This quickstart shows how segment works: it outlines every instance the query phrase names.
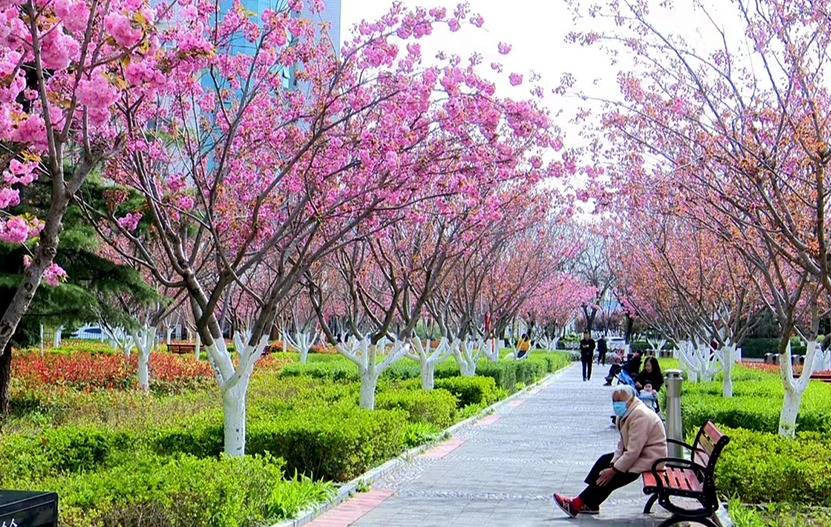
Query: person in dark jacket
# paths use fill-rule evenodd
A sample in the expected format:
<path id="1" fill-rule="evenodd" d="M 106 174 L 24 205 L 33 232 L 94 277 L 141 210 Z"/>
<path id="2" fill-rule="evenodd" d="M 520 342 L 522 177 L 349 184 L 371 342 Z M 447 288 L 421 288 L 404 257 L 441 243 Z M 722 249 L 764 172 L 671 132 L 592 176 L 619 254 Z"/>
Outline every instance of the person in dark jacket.
<path id="1" fill-rule="evenodd" d="M 605 379 L 606 381 L 605 385 L 611 385 L 612 380 L 622 369 L 627 371 L 633 378 L 637 376 L 640 370 L 641 362 L 641 356 L 640 352 L 635 352 L 630 359 L 625 362 L 622 366 L 618 364 L 613 364 L 610 368 L 609 372 Z"/>
<path id="2" fill-rule="evenodd" d="M 608 351 L 605 337 L 601 337 L 597 342 L 598 360 L 597 358 L 598 364 L 601 364 L 605 366 L 606 362 L 606 355 Z"/>
<path id="3" fill-rule="evenodd" d="M 644 364 L 644 368 L 635 378 L 636 388 L 643 393 L 644 391 L 654 393 L 656 396 L 662 385 L 663 381 L 663 377 L 658 360 L 654 357 L 649 357 Z"/>
<path id="4" fill-rule="evenodd" d="M 583 338 L 580 342 L 580 349 L 583 381 L 588 381 L 591 377 L 594 351 L 596 346 L 595 342 L 591 337 L 589 331 L 584 331 Z"/>

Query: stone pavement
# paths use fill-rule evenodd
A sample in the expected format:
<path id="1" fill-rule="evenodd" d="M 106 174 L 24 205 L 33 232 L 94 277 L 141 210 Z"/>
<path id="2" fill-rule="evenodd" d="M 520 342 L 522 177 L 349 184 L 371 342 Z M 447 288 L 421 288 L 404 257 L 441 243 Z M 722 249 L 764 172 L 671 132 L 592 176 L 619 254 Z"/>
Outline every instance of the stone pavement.
<path id="1" fill-rule="evenodd" d="M 458 431 L 452 438 L 397 468 L 374 483 L 369 493 L 359 494 L 313 521 L 312 527 L 383 527 L 582 526 L 613 527 L 624 526 L 653 527 L 669 516 L 656 504 L 653 515 L 642 515 L 645 499 L 639 482 L 618 490 L 602 506 L 600 515 L 569 518 L 554 504 L 551 495 L 553 491 L 575 496 L 583 487 L 583 479 L 597 457 L 614 449 L 619 434 L 610 424 L 611 388 L 602 386 L 607 367 L 597 368 L 591 381 L 582 383 L 579 362 L 551 376 L 538 386 L 503 405 L 491 415 Z"/>

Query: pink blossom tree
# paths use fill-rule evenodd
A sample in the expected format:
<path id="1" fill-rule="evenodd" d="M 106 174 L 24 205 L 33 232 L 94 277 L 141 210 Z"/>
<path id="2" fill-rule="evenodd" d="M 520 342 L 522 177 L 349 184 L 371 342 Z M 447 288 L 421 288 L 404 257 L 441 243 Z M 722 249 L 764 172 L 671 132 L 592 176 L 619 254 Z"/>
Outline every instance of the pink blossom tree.
<path id="1" fill-rule="evenodd" d="M 829 293 L 826 165 L 829 159 L 827 108 L 829 104 L 827 70 L 823 67 L 830 47 L 827 3 L 809 1 L 736 3 L 713 8 L 699 3 L 690 7 L 692 15 L 705 22 L 697 29 L 709 36 L 692 42 L 659 26 L 655 14 L 665 8 L 656 2 L 617 3 L 591 9 L 590 16 L 616 22 L 608 31 L 573 33 L 573 41 L 606 47 L 610 57 L 617 58 L 623 50 L 630 61 L 617 75 L 622 97 L 607 104 L 601 117 L 603 126 L 592 152 L 599 158 L 614 160 L 606 174 L 612 194 L 621 189 L 638 188 L 641 194 L 628 202 L 635 207 L 664 202 L 664 208 L 693 220 L 698 228 L 708 229 L 736 251 L 760 278 L 760 296 L 770 301 L 781 327 L 782 376 L 786 391 L 780 430 L 792 436 L 791 416 L 800 403 L 788 374 L 789 339 L 799 312 L 811 312 L 817 285 Z M 727 18 L 735 21 L 742 29 L 732 34 L 718 21 Z"/>
<path id="2" fill-rule="evenodd" d="M 53 261 L 58 246 L 62 219 L 69 203 L 89 174 L 121 149 L 124 143 L 124 129 L 113 117 L 118 108 L 129 100 L 140 107 L 143 94 L 152 94 L 164 81 L 164 74 L 136 75 L 169 53 L 160 47 L 157 25 L 169 19 L 170 11 L 165 3 L 152 8 L 148 2 L 131 0 L 111 2 L 57 0 L 44 2 L 9 0 L 0 5 L 0 144 L 0 240 L 6 243 L 27 245 L 30 255 L 21 284 L 0 318 L 0 357 L 4 354 L 22 316 L 28 308 L 41 281 L 55 283 L 63 272 Z M 20 187 L 31 184 L 41 176 L 51 182 L 51 205 L 44 218 L 12 216 L 6 211 L 18 203 Z M 68 177 L 66 170 L 70 164 L 73 169 Z"/>

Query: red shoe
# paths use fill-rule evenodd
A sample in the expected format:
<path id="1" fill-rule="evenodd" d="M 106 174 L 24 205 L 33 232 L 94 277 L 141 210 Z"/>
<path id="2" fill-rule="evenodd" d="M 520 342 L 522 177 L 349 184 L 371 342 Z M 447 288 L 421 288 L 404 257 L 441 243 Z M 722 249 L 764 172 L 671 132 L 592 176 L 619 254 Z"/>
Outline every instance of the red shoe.
<path id="1" fill-rule="evenodd" d="M 575 507 L 571 498 L 564 497 L 557 493 L 553 493 L 553 498 L 555 502 L 569 517 L 573 518 L 577 516 L 580 511 Z"/>

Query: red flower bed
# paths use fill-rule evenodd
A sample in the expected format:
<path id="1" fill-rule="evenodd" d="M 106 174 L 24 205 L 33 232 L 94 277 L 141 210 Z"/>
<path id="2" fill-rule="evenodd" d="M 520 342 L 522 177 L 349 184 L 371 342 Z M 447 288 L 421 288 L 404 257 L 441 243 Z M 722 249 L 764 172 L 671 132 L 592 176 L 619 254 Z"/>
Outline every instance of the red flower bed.
<path id="1" fill-rule="evenodd" d="M 768 364 L 759 362 L 741 361 L 742 366 L 752 369 L 773 373 L 780 373 L 780 365 L 776 364 Z M 811 376 L 831 376 L 831 370 L 825 370 L 821 371 L 814 371 Z M 803 367 L 801 364 L 792 366 L 794 374 L 800 374 Z"/>
<path id="2" fill-rule="evenodd" d="M 42 357 L 36 353 L 25 353 L 14 355 L 12 365 L 12 376 L 21 380 L 27 388 L 43 385 L 65 386 L 80 389 L 129 389 L 134 387 L 137 381 L 137 357 L 134 353 L 129 359 L 122 355 L 108 355 L 80 352 L 69 355 L 57 354 L 47 354 Z M 203 361 L 197 361 L 192 357 L 155 353 L 151 355 L 149 364 L 152 389 L 159 389 L 163 391 L 175 391 L 197 383 L 213 380 L 213 373 L 209 364 Z"/>

